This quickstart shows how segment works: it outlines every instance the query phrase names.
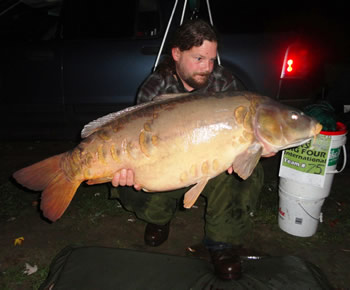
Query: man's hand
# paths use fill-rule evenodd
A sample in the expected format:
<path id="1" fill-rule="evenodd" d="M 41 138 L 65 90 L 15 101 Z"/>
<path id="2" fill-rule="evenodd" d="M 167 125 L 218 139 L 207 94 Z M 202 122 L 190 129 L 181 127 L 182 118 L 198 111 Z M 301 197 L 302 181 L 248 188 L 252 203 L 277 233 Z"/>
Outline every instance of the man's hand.
<path id="1" fill-rule="evenodd" d="M 111 182 L 112 182 L 112 185 L 116 187 L 121 186 L 134 186 L 135 189 L 139 191 L 140 189 L 141 191 L 141 186 L 137 184 L 134 184 L 134 172 L 130 169 L 122 169 L 122 170 L 117 172 L 114 176 Z"/>
<path id="2" fill-rule="evenodd" d="M 232 166 L 227 169 L 228 174 L 232 174 L 233 172 L 233 167 Z"/>

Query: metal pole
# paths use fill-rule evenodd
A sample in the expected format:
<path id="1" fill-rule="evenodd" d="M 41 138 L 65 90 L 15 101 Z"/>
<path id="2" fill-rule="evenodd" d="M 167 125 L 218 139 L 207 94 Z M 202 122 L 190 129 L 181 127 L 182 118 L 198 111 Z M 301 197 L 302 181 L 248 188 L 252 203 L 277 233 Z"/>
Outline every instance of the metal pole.
<path id="1" fill-rule="evenodd" d="M 1 16 L 6 13 L 6 12 L 10 10 L 19 4 L 21 1 L 17 1 L 17 2 L 10 6 L 6 9 L 1 12 L 0 15 Z"/>
<path id="2" fill-rule="evenodd" d="M 209 0 L 206 1 L 207 4 L 208 12 L 210 23 L 213 27 L 213 23 L 210 7 Z"/>
<path id="3" fill-rule="evenodd" d="M 164 45 L 169 29 L 171 23 L 176 9 L 177 3 L 178 5 L 178 0 L 176 0 L 170 17 L 168 23 L 163 39 L 157 56 L 153 71 L 155 71 L 155 70 L 157 66 L 163 49 Z"/>
<path id="4" fill-rule="evenodd" d="M 206 1 L 207 4 L 208 12 L 210 23 L 213 27 L 214 26 L 213 23 L 211 11 L 210 6 L 209 0 Z M 217 52 L 217 61 L 220 66 L 221 66 L 221 62 L 219 54 L 219 52 Z"/>
<path id="5" fill-rule="evenodd" d="M 180 27 L 182 25 L 184 17 L 187 4 L 187 0 L 185 0 L 184 3 L 182 14 L 180 22 Z"/>

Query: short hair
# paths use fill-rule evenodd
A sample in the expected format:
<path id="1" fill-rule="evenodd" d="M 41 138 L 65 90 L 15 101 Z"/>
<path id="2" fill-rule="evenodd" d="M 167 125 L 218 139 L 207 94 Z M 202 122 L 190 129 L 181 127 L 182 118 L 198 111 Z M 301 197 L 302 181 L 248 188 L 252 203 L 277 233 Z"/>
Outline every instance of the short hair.
<path id="1" fill-rule="evenodd" d="M 176 31 L 172 40 L 170 44 L 171 48 L 178 47 L 182 52 L 188 50 L 195 46 L 201 46 L 205 40 L 212 42 L 218 42 L 217 33 L 211 25 L 205 21 L 201 19 L 196 19 L 194 20 L 189 20 L 182 24 Z"/>

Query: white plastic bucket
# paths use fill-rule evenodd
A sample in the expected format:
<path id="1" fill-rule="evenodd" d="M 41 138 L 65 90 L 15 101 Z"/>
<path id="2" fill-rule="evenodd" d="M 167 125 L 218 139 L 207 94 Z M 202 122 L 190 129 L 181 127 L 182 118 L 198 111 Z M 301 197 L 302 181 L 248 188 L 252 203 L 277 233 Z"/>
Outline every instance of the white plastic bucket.
<path id="1" fill-rule="evenodd" d="M 309 237 L 315 234 L 320 219 L 322 214 L 321 212 L 321 208 L 325 200 L 324 198 L 318 199 L 307 200 L 291 194 L 289 194 L 280 190 L 279 193 L 279 215 L 278 222 L 281 229 L 290 234 L 301 237 Z"/>
<path id="2" fill-rule="evenodd" d="M 325 131 L 321 131 L 320 134 L 331 136 L 331 140 L 330 157 L 327 165 L 325 179 L 323 187 L 316 186 L 309 184 L 299 182 L 286 178 L 280 177 L 279 184 L 279 208 L 278 223 L 280 228 L 284 231 L 295 236 L 306 237 L 312 236 L 316 232 L 320 219 L 322 216 L 321 209 L 325 199 L 329 195 L 334 177 L 334 174 L 339 173 L 346 167 L 346 147 L 345 149 L 347 129 L 345 125 L 337 121 L 337 131 L 333 132 Z M 341 149 L 343 149 L 344 156 L 342 168 L 339 171 L 336 169 Z"/>

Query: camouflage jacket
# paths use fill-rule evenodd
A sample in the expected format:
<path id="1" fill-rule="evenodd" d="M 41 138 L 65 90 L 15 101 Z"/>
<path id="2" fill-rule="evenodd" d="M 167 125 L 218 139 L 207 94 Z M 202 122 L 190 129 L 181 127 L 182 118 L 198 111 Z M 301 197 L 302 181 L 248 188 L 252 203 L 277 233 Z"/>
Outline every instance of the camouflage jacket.
<path id="1" fill-rule="evenodd" d="M 137 97 L 137 103 L 141 103 L 150 101 L 156 96 L 163 94 L 180 93 L 184 93 L 188 92 L 184 87 L 181 81 L 176 78 L 173 74 L 169 73 L 165 75 L 156 71 L 147 78 L 141 86 L 138 92 Z M 207 86 L 201 89 L 194 91 L 199 92 L 215 92 L 231 90 L 237 90 L 239 89 L 237 80 L 230 71 L 221 66 L 216 65 L 213 71 L 209 77 L 209 80 Z"/>

